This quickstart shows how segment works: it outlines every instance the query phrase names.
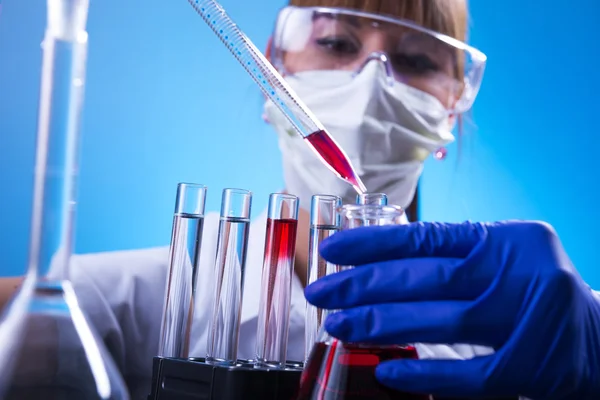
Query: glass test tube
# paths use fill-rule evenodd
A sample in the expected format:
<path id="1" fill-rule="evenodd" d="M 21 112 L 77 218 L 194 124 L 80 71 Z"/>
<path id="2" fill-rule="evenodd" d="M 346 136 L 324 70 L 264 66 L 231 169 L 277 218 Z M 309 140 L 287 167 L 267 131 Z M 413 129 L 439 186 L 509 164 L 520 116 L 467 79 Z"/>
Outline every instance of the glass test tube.
<path id="1" fill-rule="evenodd" d="M 243 283 L 244 279 L 251 208 L 252 193 L 246 190 L 238 189 L 223 189 L 215 267 L 216 274 L 213 313 L 209 328 L 206 361 L 210 363 L 232 364 L 236 362 L 239 337 L 239 330 L 243 293 Z"/>
<path id="2" fill-rule="evenodd" d="M 168 280 L 166 288 L 158 355 L 162 357 L 169 357 L 184 358 L 188 357 L 190 332 L 192 324 L 195 295 L 196 277 L 200 256 L 207 186 L 196 184 L 180 183 L 178 186 L 172 232 Z"/>
<path id="3" fill-rule="evenodd" d="M 299 200 L 295 195 L 276 193 L 270 195 L 269 201 L 264 260 L 262 274 L 261 294 L 258 321 L 255 366 L 260 367 L 284 367 L 286 361 L 290 306 L 291 302 L 291 290 L 295 253 Z"/>
<path id="4" fill-rule="evenodd" d="M 363 193 L 356 196 L 356 204 L 371 205 L 388 205 L 388 200 L 387 195 L 383 193 Z"/>
<path id="5" fill-rule="evenodd" d="M 340 216 L 338 210 L 342 205 L 342 201 L 341 197 L 328 195 L 313 195 L 311 203 L 309 251 L 307 284 L 309 285 L 326 275 L 336 272 L 336 265 L 328 262 L 319 255 L 319 246 L 322 241 L 336 232 L 340 230 Z M 307 361 L 313 346 L 317 339 L 317 336 L 323 320 L 326 318 L 326 310 L 318 309 L 307 302 L 305 320 L 305 362 Z"/>

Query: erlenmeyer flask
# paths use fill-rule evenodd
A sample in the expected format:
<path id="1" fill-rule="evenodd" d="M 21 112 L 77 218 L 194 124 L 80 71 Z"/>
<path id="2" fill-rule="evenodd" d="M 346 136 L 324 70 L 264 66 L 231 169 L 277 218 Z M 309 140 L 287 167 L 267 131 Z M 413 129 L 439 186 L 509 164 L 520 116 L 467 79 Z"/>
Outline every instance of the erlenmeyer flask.
<path id="1" fill-rule="evenodd" d="M 73 222 L 75 207 L 75 179 L 78 159 L 79 123 L 82 105 L 87 45 L 86 26 L 89 0 L 47 0 L 47 27 L 43 45 L 43 58 L 31 233 L 28 273 L 22 288 L 5 311 L 0 329 L 0 342 L 4 348 L 0 363 L 0 398 L 14 400 L 42 399 L 47 400 L 64 400 L 129 399 L 128 393 L 119 372 L 100 339 L 86 320 L 66 274 L 71 253 Z"/>
<path id="2" fill-rule="evenodd" d="M 351 343 L 344 343 L 330 336 L 322 327 L 304 370 L 301 380 L 299 394 L 296 400 L 343 400 L 375 399 L 382 400 L 429 400 L 429 395 L 418 395 L 400 392 L 389 389 L 378 383 L 374 373 L 376 366 L 381 362 L 396 359 L 414 359 L 419 358 L 416 349 L 409 345 L 374 345 Z M 399 224 L 403 223 L 403 211 L 400 207 L 389 205 L 367 204 L 343 205 L 340 210 L 342 230 L 351 229 L 362 226 Z M 352 268 L 348 266 L 339 266 L 338 270 Z"/>

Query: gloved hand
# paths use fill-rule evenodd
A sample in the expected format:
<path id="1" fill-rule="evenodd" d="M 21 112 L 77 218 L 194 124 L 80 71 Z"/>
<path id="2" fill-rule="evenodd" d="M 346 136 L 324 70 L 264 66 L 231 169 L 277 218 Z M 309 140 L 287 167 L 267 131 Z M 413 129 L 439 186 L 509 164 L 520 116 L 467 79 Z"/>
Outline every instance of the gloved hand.
<path id="1" fill-rule="evenodd" d="M 583 281 L 571 263 L 554 231 L 547 224 L 532 222 L 504 222 L 491 224 L 471 223 L 453 224 L 423 223 L 395 226 L 364 227 L 337 233 L 322 243 L 321 255 L 330 262 L 358 267 L 319 279 L 305 290 L 306 299 L 317 307 L 342 310 L 329 316 L 324 327 L 332 335 L 344 341 L 382 344 L 405 343 L 460 343 L 490 346 L 496 353 L 467 360 L 399 360 L 380 363 L 375 373 L 381 383 L 399 390 L 445 397 L 523 396 L 538 400 L 575 400 L 600 399 L 600 298 Z"/>

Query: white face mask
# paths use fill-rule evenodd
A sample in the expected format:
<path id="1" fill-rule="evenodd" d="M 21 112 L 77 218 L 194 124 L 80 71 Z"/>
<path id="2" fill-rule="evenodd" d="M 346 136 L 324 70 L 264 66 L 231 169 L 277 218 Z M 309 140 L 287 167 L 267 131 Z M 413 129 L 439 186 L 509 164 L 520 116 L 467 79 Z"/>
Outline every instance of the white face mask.
<path id="1" fill-rule="evenodd" d="M 380 63 L 370 62 L 357 77 L 347 71 L 310 71 L 288 77 L 286 81 L 323 124 L 329 133 L 345 151 L 368 191 L 387 193 L 390 203 L 407 207 L 413 198 L 424 161 L 431 153 L 454 140 L 447 111 L 437 99 L 428 94 L 396 81 L 391 87 Z M 338 178 L 323 164 L 275 105 L 270 100 L 265 103 L 265 115 L 279 135 L 279 143 L 283 158 L 284 176 L 287 192 L 299 196 L 302 208 L 309 209 L 311 196 L 315 194 L 328 194 L 341 196 L 344 204 L 355 203 L 356 193 L 352 187 Z"/>

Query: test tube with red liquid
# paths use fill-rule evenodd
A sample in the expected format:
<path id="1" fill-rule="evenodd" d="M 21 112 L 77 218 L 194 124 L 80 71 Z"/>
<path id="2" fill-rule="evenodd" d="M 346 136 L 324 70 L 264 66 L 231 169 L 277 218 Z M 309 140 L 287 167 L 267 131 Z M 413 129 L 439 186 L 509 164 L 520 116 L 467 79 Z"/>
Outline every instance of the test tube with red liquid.
<path id="1" fill-rule="evenodd" d="M 190 333 L 193 317 L 193 307 L 195 300 L 196 277 L 199 266 L 207 187 L 203 185 L 180 183 L 177 189 L 176 201 L 169 258 L 169 268 L 162 319 L 158 356 L 184 358 L 188 357 Z"/>
<path id="2" fill-rule="evenodd" d="M 295 400 L 347 400 L 374 399 L 397 400 L 430 400 L 429 395 L 400 392 L 388 388 L 380 384 L 375 377 L 375 369 L 380 362 L 398 359 L 418 359 L 417 350 L 413 346 L 401 345 L 373 345 L 361 343 L 345 343 L 330 336 L 322 326 L 317 342 L 314 346 L 307 362 L 301 378 L 299 393 Z M 404 212 L 400 207 L 388 205 L 365 204 L 347 205 L 340 208 L 341 224 L 341 230 L 351 229 L 363 226 L 402 224 Z M 345 270 L 353 266 L 343 266 Z"/>
<path id="3" fill-rule="evenodd" d="M 340 216 L 338 210 L 342 203 L 341 197 L 329 195 L 313 195 L 311 202 L 309 250 L 307 280 L 308 285 L 309 285 L 328 274 L 336 272 L 336 265 L 328 262 L 319 254 L 319 246 L 323 240 L 331 236 L 340 229 Z M 307 303 L 305 321 L 305 362 L 307 361 L 313 346 L 317 339 L 320 327 L 326 316 L 325 310 L 319 309 Z"/>
<path id="4" fill-rule="evenodd" d="M 261 291 L 257 333 L 255 367 L 279 368 L 285 366 L 287 349 L 292 282 L 295 253 L 299 199 L 293 195 L 280 193 L 270 194 L 269 201 Z"/>
<path id="5" fill-rule="evenodd" d="M 206 362 L 214 364 L 231 365 L 237 361 L 237 353 L 243 293 L 243 286 L 245 271 L 252 198 L 251 192 L 241 189 L 223 189 L 215 266 L 216 277 L 214 291 L 213 315 L 209 327 Z"/>

